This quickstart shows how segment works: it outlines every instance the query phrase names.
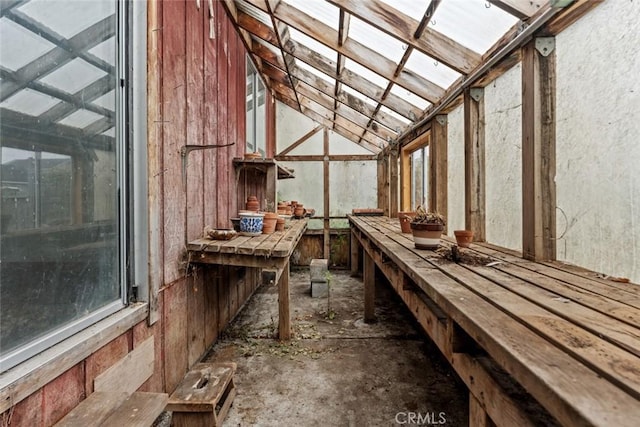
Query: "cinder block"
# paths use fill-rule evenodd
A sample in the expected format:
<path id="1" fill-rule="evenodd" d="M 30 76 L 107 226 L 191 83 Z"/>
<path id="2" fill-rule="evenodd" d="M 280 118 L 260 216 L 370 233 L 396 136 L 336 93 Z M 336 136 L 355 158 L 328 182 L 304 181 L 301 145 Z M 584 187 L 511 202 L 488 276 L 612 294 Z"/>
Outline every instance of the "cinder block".
<path id="1" fill-rule="evenodd" d="M 328 259 L 312 259 L 310 265 L 310 278 L 311 282 L 327 282 L 328 263 Z"/>
<path id="2" fill-rule="evenodd" d="M 329 284 L 325 281 L 321 282 L 311 282 L 311 294 L 312 298 L 324 298 L 328 297 L 329 291 Z"/>

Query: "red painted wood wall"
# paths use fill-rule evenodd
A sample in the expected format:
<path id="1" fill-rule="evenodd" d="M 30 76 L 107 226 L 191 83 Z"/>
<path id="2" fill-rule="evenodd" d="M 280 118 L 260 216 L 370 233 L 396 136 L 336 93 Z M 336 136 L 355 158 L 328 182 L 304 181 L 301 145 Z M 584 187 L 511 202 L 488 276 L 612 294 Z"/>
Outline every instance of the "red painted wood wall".
<path id="1" fill-rule="evenodd" d="M 199 10 L 194 0 L 157 0 L 148 3 L 149 33 L 158 32 L 157 50 L 149 50 L 148 85 L 149 91 L 148 108 L 151 119 L 148 126 L 149 162 L 149 186 L 157 186 L 150 201 L 150 241 L 160 256 L 150 261 L 150 276 L 160 278 L 160 291 L 157 298 L 158 320 L 150 327 L 145 320 L 94 352 L 90 356 L 11 408 L 11 426 L 49 426 L 54 424 L 93 391 L 93 380 L 152 334 L 155 339 L 155 366 L 153 376 L 141 387 L 141 391 L 172 392 L 190 366 L 199 360 L 258 286 L 259 273 L 254 269 L 192 266 L 188 269 L 184 241 L 200 237 L 205 225 L 231 227 L 229 218 L 236 216 L 238 208 L 238 185 L 232 163 L 233 157 L 242 157 L 245 150 L 245 49 L 219 1 L 213 1 L 211 12 L 207 1 L 201 1 Z M 228 147 L 194 151 L 187 156 L 186 185 L 183 181 L 181 149 L 184 145 L 231 144 L 236 144 Z M 270 132 L 267 154 L 273 155 L 274 133 Z M 267 108 L 274 108 L 268 96 Z M 256 184 L 243 180 L 248 186 Z M 273 118 L 273 110 L 267 114 Z"/>

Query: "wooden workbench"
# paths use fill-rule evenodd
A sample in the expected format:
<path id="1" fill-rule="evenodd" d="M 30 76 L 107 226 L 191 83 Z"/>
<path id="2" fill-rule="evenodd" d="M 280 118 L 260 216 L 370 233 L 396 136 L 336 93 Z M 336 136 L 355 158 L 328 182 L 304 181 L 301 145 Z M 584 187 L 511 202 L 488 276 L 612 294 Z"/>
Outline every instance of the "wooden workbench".
<path id="1" fill-rule="evenodd" d="M 255 237 L 239 236 L 230 240 L 212 240 L 202 238 L 188 243 L 189 258 L 190 262 L 258 268 L 271 272 L 274 281 L 278 283 L 279 293 L 279 339 L 288 340 L 291 336 L 289 302 L 290 298 L 289 283 L 289 263 L 290 257 L 306 229 L 308 220 L 304 219 L 291 220 L 289 228 L 270 234 L 265 234 Z"/>
<path id="2" fill-rule="evenodd" d="M 637 426 L 640 419 L 640 286 L 611 280 L 582 269 L 557 262 L 536 263 L 522 259 L 513 252 L 485 244 L 472 244 L 470 249 L 462 249 L 463 261 L 455 262 L 449 259 L 452 242 L 444 239 L 441 251 L 415 250 L 411 234 L 402 234 L 396 218 L 350 216 L 353 264 L 358 266 L 359 246 L 362 250 L 365 288 L 365 320 L 375 320 L 374 278 L 377 265 L 470 390 L 470 425 L 488 425 L 489 419 L 499 426 L 556 425 Z M 503 373 L 508 381 L 526 392 L 526 398 L 514 398 L 495 372 Z M 523 406 L 528 401 L 533 401 L 548 418 L 542 422 Z"/>

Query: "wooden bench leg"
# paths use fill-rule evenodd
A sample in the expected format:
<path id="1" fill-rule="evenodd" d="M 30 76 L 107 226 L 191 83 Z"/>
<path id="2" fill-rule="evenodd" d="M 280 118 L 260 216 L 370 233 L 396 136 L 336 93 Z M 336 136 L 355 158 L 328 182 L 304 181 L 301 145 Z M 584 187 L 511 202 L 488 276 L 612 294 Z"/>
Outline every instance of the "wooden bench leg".
<path id="1" fill-rule="evenodd" d="M 471 393 L 469 393 L 469 427 L 493 427 L 494 424 L 489 417 L 485 410 L 482 406 L 479 400 Z"/>
<path id="2" fill-rule="evenodd" d="M 376 321 L 375 312 L 375 263 L 372 257 L 365 251 L 363 251 L 364 259 L 364 321 L 367 323 L 372 323 Z"/>
<path id="3" fill-rule="evenodd" d="M 351 276 L 354 277 L 359 274 L 360 252 L 361 248 L 358 240 L 353 230 L 351 233 L 350 250 Z"/>
<path id="4" fill-rule="evenodd" d="M 279 295 L 279 340 L 290 340 L 291 336 L 290 313 L 290 300 L 289 277 L 289 262 L 284 267 L 278 283 Z"/>

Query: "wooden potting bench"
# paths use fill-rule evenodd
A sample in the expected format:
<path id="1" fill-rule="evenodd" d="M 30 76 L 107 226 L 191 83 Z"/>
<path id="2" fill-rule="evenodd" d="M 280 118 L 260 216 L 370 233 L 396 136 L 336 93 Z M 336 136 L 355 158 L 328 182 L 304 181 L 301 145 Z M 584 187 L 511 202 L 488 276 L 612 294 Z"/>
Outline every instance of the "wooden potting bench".
<path id="1" fill-rule="evenodd" d="M 358 266 L 362 255 L 365 296 L 365 320 L 375 320 L 375 271 L 377 266 L 467 386 L 470 393 L 470 425 L 526 426 L 547 425 L 584 426 L 637 426 L 640 419 L 640 286 L 614 279 L 558 262 L 533 262 L 525 260 L 513 252 L 486 244 L 474 244 L 457 252 L 458 261 L 451 260 L 453 242 L 444 239 L 440 251 L 415 250 L 411 234 L 402 234 L 397 218 L 350 216 L 352 239 L 352 267 Z"/>

